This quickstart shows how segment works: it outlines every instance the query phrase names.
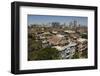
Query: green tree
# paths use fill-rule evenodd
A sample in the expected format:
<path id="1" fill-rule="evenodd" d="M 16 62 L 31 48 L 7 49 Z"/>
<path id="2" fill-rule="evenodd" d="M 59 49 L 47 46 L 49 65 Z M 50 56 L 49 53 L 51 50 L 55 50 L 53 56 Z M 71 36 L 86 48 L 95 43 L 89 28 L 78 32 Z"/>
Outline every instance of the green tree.
<path id="1" fill-rule="evenodd" d="M 44 48 L 39 51 L 36 51 L 32 52 L 28 55 L 31 55 L 29 56 L 29 60 L 48 60 L 59 59 L 59 53 L 57 49 L 56 48 L 52 48 L 48 47 L 49 48 Z"/>
<path id="2" fill-rule="evenodd" d="M 88 37 L 88 35 L 83 33 L 82 35 L 81 33 L 81 37 L 87 39 Z"/>
<path id="3" fill-rule="evenodd" d="M 79 57 L 79 52 L 75 52 L 75 53 L 72 58 L 73 59 L 78 59 Z"/>
<path id="4" fill-rule="evenodd" d="M 30 33 L 28 33 L 28 49 L 29 53 L 31 51 L 36 51 L 42 48 L 42 44 L 41 40 L 37 40 L 36 42 L 36 38 L 34 34 Z"/>

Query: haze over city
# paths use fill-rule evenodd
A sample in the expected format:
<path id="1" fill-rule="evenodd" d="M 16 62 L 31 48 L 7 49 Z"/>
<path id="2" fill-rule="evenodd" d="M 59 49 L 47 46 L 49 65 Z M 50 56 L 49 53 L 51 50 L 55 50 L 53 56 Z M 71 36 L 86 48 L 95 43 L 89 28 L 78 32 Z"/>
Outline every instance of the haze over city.
<path id="1" fill-rule="evenodd" d="M 28 25 L 37 24 L 48 24 L 54 22 L 59 22 L 60 24 L 64 24 L 65 22 L 66 26 L 71 22 L 75 20 L 79 22 L 77 23 L 80 24 L 82 26 L 87 26 L 88 20 L 88 18 L 86 17 L 72 16 L 58 16 L 44 15 L 28 15 Z"/>

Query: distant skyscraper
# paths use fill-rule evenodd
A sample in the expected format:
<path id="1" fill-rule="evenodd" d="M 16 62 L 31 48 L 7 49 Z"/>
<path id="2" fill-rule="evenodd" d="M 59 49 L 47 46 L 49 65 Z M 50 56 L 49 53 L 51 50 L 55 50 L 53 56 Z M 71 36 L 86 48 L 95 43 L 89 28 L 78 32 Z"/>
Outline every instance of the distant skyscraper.
<path id="1" fill-rule="evenodd" d="M 77 26 L 77 22 L 78 21 L 74 20 L 74 25 L 75 29 Z"/>
<path id="2" fill-rule="evenodd" d="M 80 24 L 77 26 L 80 27 Z"/>
<path id="3" fill-rule="evenodd" d="M 69 24 L 70 29 L 71 28 L 73 27 L 73 23 L 71 21 Z"/>

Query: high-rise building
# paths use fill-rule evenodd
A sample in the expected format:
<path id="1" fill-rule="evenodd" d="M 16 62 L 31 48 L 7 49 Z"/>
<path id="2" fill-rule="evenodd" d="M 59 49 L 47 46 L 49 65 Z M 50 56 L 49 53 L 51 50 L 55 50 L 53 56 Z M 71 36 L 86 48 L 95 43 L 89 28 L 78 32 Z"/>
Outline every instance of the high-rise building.
<path id="1" fill-rule="evenodd" d="M 73 22 L 75 29 L 77 26 L 77 22 L 78 21 L 74 20 L 74 24 Z"/>

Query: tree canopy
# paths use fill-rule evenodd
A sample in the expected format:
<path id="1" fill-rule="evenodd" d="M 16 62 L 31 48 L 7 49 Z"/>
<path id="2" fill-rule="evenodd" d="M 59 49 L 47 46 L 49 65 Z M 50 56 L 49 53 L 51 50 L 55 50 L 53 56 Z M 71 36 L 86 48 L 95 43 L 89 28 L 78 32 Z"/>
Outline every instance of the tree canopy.
<path id="1" fill-rule="evenodd" d="M 45 48 L 44 48 L 38 51 L 31 52 L 29 56 L 30 56 L 29 59 L 30 60 L 46 60 L 59 59 L 59 53 L 57 49 L 56 48 L 52 48 L 49 47 Z"/>

